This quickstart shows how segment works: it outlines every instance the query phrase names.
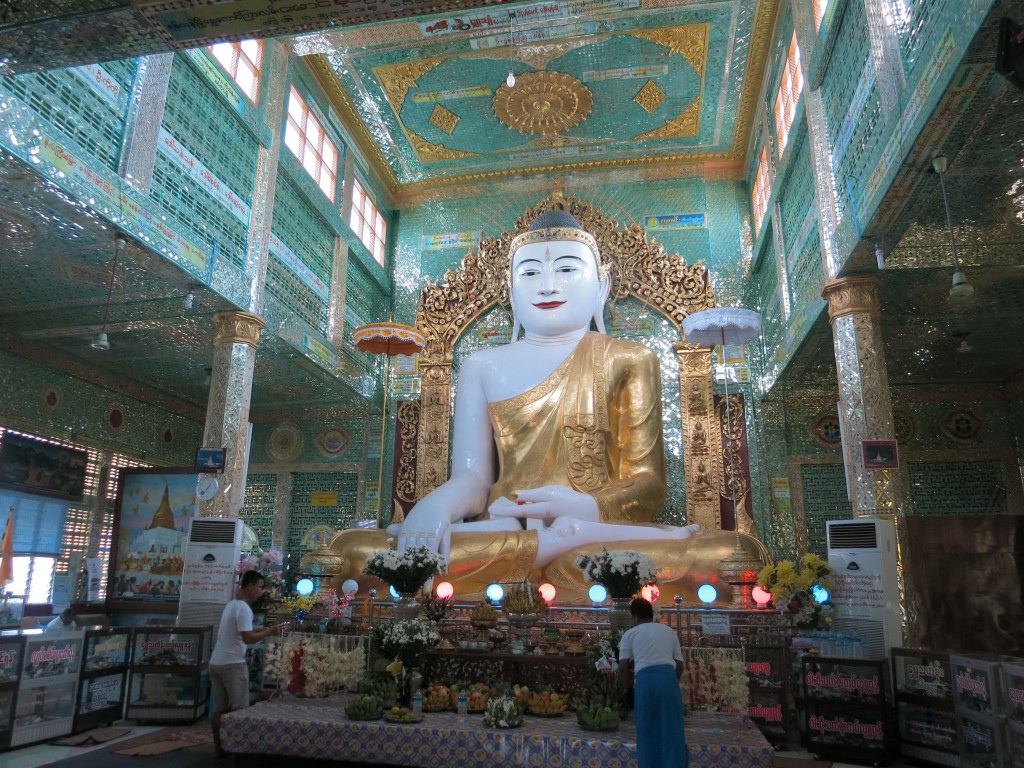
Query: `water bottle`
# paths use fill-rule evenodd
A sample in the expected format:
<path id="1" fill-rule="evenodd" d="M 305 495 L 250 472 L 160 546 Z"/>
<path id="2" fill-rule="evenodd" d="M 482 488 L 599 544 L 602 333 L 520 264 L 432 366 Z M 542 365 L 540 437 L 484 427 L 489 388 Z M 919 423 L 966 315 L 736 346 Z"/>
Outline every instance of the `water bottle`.
<path id="1" fill-rule="evenodd" d="M 468 706 L 467 695 L 465 689 L 460 689 L 458 697 L 458 712 L 462 719 L 466 721 L 468 714 Z"/>
<path id="2" fill-rule="evenodd" d="M 414 718 L 418 718 L 422 716 L 422 693 L 420 689 L 416 689 L 412 698 L 412 710 Z"/>
<path id="3" fill-rule="evenodd" d="M 326 615 L 321 618 L 319 625 L 319 634 L 325 634 L 327 630 L 328 622 L 328 618 Z"/>

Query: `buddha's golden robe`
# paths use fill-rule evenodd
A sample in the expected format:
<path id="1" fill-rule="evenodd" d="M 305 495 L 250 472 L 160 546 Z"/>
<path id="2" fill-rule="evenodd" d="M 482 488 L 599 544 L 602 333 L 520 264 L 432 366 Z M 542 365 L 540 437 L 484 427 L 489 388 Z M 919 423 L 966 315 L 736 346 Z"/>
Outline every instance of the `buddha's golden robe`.
<path id="1" fill-rule="evenodd" d="M 597 501 L 601 522 L 633 526 L 650 524 L 666 495 L 661 410 L 660 372 L 658 358 L 651 348 L 590 332 L 570 355 L 543 383 L 518 396 L 488 405 L 497 451 L 500 473 L 489 495 L 488 505 L 503 496 L 515 499 L 515 491 L 559 484 L 592 495 Z M 578 554 L 599 551 L 601 544 L 585 545 L 537 568 L 538 532 L 524 531 L 452 534 L 448 575 L 460 599 L 481 598 L 488 584 L 523 580 L 550 581 L 559 589 L 558 602 L 585 602 L 588 587 L 574 561 Z M 710 580 L 716 584 L 722 597 L 728 599 L 728 587 L 717 578 L 716 567 L 736 547 L 737 537 L 733 532 L 701 532 L 688 539 L 628 540 L 629 528 L 624 528 L 624 540 L 605 542 L 607 549 L 631 549 L 647 553 L 660 568 L 659 579 L 665 594 L 681 594 L 694 602 L 697 586 Z M 384 530 L 347 530 L 335 536 L 330 547 L 347 563 L 335 581 L 353 578 L 359 581 L 361 594 L 370 588 L 388 589 L 360 572 L 366 560 L 373 552 L 388 546 Z M 740 534 L 741 547 L 765 563 L 769 556 L 758 540 Z"/>

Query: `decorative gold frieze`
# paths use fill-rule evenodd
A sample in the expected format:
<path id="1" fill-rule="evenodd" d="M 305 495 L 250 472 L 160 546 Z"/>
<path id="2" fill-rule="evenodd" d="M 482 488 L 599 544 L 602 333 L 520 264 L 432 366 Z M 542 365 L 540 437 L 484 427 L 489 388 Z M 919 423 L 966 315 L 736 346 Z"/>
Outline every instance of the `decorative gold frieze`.
<path id="1" fill-rule="evenodd" d="M 644 86 L 638 91 L 632 100 L 635 102 L 649 114 L 653 114 L 666 98 L 664 91 L 652 80 L 648 80 Z"/>
<path id="2" fill-rule="evenodd" d="M 426 163 L 477 156 L 475 153 L 449 149 L 441 145 L 437 145 L 432 143 L 410 130 L 406 130 L 406 134 L 413 148 L 422 162 Z"/>
<path id="3" fill-rule="evenodd" d="M 401 523 L 404 519 L 403 503 L 412 507 L 417 498 L 416 478 L 417 474 L 417 448 L 416 444 L 421 407 L 421 400 L 406 400 L 398 405 L 396 416 L 398 427 L 397 439 L 400 446 L 395 455 L 401 457 L 398 466 L 395 470 L 394 499 L 391 523 Z"/>
<path id="4" fill-rule="evenodd" d="M 214 342 L 219 343 L 231 344 L 240 343 L 256 348 L 259 341 L 259 333 L 265 325 L 265 321 L 256 315 L 240 311 L 229 311 L 214 314 L 215 331 Z"/>
<path id="5" fill-rule="evenodd" d="M 833 323 L 838 318 L 853 314 L 868 314 L 877 315 L 880 310 L 879 292 L 880 282 L 876 277 L 870 275 L 833 278 L 828 281 L 822 293 L 822 297 L 827 300 L 830 319 Z"/>
<path id="6" fill-rule="evenodd" d="M 645 39 L 668 48 L 672 53 L 683 56 L 703 81 L 705 69 L 710 29 L 710 23 L 702 23 L 682 26 L 630 31 L 626 33 L 638 38 Z"/>
<path id="7" fill-rule="evenodd" d="M 422 381 L 419 431 L 417 441 L 416 496 L 420 499 L 447 479 L 449 447 L 449 428 L 451 413 L 451 360 L 445 363 L 425 365 L 421 362 Z"/>
<path id="8" fill-rule="evenodd" d="M 400 115 L 408 91 L 417 85 L 417 79 L 448 58 L 441 56 L 378 67 L 373 70 L 394 110 L 396 115 Z"/>
<path id="9" fill-rule="evenodd" d="M 662 127 L 637 136 L 635 139 L 642 140 L 673 138 L 695 136 L 699 133 L 702 99 L 699 95 L 677 118 L 668 121 Z"/>
<path id="10" fill-rule="evenodd" d="M 441 104 L 436 104 L 428 122 L 451 136 L 460 118 L 455 114 Z"/>
<path id="11" fill-rule="evenodd" d="M 564 73 L 543 71 L 523 74 L 516 78 L 515 88 L 510 88 L 504 83 L 496 92 L 492 104 L 495 115 L 502 124 L 519 132 L 548 135 L 561 133 L 576 126 L 589 116 L 593 103 L 593 98 L 589 89 L 577 79 Z"/>
<path id="12" fill-rule="evenodd" d="M 721 454 L 717 447 L 721 442 L 717 432 L 712 410 L 713 394 L 711 372 L 711 350 L 681 341 L 673 345 L 679 363 L 682 430 L 684 445 L 684 472 L 686 488 L 686 519 L 689 524 L 699 524 L 706 530 L 721 529 L 721 518 L 718 501 L 721 491 L 716 485 L 716 478 L 720 478 Z"/>

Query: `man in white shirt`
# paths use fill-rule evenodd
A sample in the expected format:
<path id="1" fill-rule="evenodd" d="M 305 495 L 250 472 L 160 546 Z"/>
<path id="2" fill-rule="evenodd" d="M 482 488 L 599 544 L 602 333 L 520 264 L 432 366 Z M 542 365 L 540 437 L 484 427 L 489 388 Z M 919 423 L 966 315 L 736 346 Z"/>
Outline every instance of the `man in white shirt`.
<path id="1" fill-rule="evenodd" d="M 274 634 L 281 634 L 289 628 L 288 622 L 253 630 L 253 614 L 251 605 L 264 594 L 264 576 L 256 571 L 247 571 L 242 575 L 238 598 L 227 603 L 222 615 L 216 642 L 208 666 L 210 680 L 214 698 L 214 714 L 212 720 L 215 752 L 219 758 L 225 754 L 221 748 L 219 728 L 221 716 L 228 711 L 249 707 L 249 689 L 248 670 L 245 660 L 246 647 Z"/>
<path id="2" fill-rule="evenodd" d="M 75 609 L 71 607 L 67 607 L 56 617 L 46 624 L 45 631 L 70 631 L 78 628 L 76 620 L 76 613 Z"/>
<path id="3" fill-rule="evenodd" d="M 652 603 L 638 597 L 629 604 L 635 625 L 621 636 L 619 649 L 620 675 L 634 674 L 634 705 L 637 730 L 638 768 L 686 768 L 689 764 L 684 732 L 682 697 L 678 680 L 684 668 L 682 653 L 676 632 L 666 625 L 654 622 Z"/>

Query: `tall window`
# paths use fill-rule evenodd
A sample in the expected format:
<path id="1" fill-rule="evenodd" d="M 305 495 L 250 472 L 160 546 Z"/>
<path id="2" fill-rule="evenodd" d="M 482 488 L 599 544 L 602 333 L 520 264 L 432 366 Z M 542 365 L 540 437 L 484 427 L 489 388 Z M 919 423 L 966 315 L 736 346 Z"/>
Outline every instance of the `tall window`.
<path id="1" fill-rule="evenodd" d="M 306 171 L 330 200 L 334 202 L 339 152 L 320 123 L 293 85 L 290 91 L 285 132 L 285 144 L 300 162 Z"/>
<path id="2" fill-rule="evenodd" d="M 828 7 L 829 0 L 812 0 L 812 11 L 816 30 L 820 31 L 821 24 L 826 11 Z"/>
<path id="3" fill-rule="evenodd" d="M 774 110 L 776 134 L 778 142 L 778 153 L 780 158 L 786 146 L 804 82 L 800 64 L 800 50 L 794 30 L 784 67 L 779 89 L 775 101 Z"/>
<path id="4" fill-rule="evenodd" d="M 761 225 L 766 214 L 771 191 L 768 168 L 768 159 L 767 148 L 763 146 L 756 172 L 752 199 L 753 207 L 755 237 L 761 230 Z"/>
<path id="5" fill-rule="evenodd" d="M 382 267 L 385 263 L 386 223 L 373 201 L 368 195 L 358 179 L 354 179 L 352 202 L 348 224 Z"/>
<path id="6" fill-rule="evenodd" d="M 208 47 L 209 51 L 227 72 L 253 104 L 257 103 L 259 85 L 263 56 L 263 42 L 259 40 L 246 40 L 239 42 L 226 42 L 218 43 Z"/>

